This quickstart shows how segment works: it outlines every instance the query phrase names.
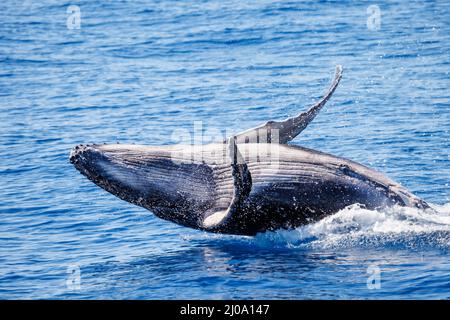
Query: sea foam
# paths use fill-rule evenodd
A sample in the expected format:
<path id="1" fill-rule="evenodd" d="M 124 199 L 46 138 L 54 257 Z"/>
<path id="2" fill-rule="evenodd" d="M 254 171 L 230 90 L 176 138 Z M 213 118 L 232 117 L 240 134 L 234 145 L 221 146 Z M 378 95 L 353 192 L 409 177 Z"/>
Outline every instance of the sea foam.
<path id="1" fill-rule="evenodd" d="M 254 243 L 259 246 L 268 246 L 292 248 L 360 247 L 369 246 L 394 246 L 419 247 L 428 245 L 450 248 L 450 203 L 443 205 L 432 205 L 434 210 L 424 210 L 397 206 L 381 210 L 369 210 L 357 205 L 350 206 L 317 222 L 299 227 L 293 230 L 280 230 L 267 232 L 259 234 L 253 239 Z"/>

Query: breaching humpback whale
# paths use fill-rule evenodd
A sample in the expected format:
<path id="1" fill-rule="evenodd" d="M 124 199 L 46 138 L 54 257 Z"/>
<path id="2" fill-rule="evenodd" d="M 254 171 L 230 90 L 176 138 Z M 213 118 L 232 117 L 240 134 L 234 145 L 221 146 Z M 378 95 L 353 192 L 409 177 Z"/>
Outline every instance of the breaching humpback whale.
<path id="1" fill-rule="evenodd" d="M 342 66 L 337 66 L 333 81 L 321 100 L 299 115 L 282 121 L 269 121 L 263 125 L 232 136 L 222 142 L 205 145 L 140 146 L 136 145 L 108 144 L 79 145 L 72 149 L 69 160 L 84 175 L 100 187 L 124 200 L 148 209 L 161 218 L 189 227 L 212 232 L 246 235 L 282 228 L 293 228 L 315 221 L 353 204 L 359 204 L 369 209 L 376 209 L 394 205 L 428 208 L 427 203 L 415 196 L 403 187 L 374 170 L 349 160 L 306 148 L 287 144 L 307 127 L 333 94 L 342 76 Z"/>

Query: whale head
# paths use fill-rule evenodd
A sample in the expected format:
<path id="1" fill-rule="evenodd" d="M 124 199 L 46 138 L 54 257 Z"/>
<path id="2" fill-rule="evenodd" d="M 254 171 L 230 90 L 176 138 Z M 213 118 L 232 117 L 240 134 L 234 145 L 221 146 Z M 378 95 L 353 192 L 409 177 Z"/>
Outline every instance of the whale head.
<path id="1" fill-rule="evenodd" d="M 200 163 L 179 162 L 172 159 L 173 149 L 167 146 L 158 147 L 116 144 L 110 144 L 94 145 L 79 145 L 73 148 L 70 154 L 70 161 L 76 169 L 97 185 L 121 199 L 148 209 L 161 218 L 192 227 L 198 225 L 198 221 L 202 217 L 191 213 L 196 212 L 201 213 L 211 206 L 214 190 L 214 181 L 210 167 Z"/>

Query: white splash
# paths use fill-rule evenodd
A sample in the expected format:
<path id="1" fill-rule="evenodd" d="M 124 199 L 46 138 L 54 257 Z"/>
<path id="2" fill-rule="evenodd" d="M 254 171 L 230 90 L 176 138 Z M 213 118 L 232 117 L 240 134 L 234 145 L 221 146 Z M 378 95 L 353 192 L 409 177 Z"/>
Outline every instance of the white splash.
<path id="1" fill-rule="evenodd" d="M 437 205 L 431 206 L 437 211 L 400 207 L 394 207 L 380 211 L 367 210 L 357 205 L 350 206 L 338 212 L 315 223 L 300 227 L 294 230 L 281 230 L 259 234 L 253 240 L 259 246 L 270 246 L 292 248 L 315 248 L 369 246 L 387 246 L 385 245 L 416 247 L 428 245 L 450 248 L 450 203 L 441 206 Z"/>

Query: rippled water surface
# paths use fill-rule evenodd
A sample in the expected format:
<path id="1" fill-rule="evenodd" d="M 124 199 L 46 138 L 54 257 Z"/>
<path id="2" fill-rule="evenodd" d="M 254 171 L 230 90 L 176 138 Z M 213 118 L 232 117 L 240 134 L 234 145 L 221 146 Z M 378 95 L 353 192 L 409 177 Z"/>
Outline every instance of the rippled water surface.
<path id="1" fill-rule="evenodd" d="M 0 298 L 115 298 L 124 299 L 221 298 L 308 299 L 450 298 L 450 154 L 450 3 L 446 1 L 375 1 L 381 11 L 379 30 L 367 22 L 373 2 L 331 1 L 76 1 L 2 1 L 0 15 Z M 240 131 L 271 119 L 279 119 L 298 113 L 319 98 L 328 84 L 336 63 L 345 66 L 344 78 L 327 107 L 293 143 L 347 157 L 381 171 L 433 205 L 437 214 L 399 207 L 377 213 L 353 206 L 314 224 L 290 231 L 277 231 L 250 237 L 213 235 L 189 229 L 156 218 L 150 212 L 117 199 L 82 177 L 67 160 L 70 149 L 76 144 L 95 142 L 159 145 L 176 143 L 171 135 L 177 128 L 192 131 L 194 121 L 202 121 L 203 130 Z M 81 8 L 81 29 L 67 28 L 68 8 L 73 3 Z"/>

